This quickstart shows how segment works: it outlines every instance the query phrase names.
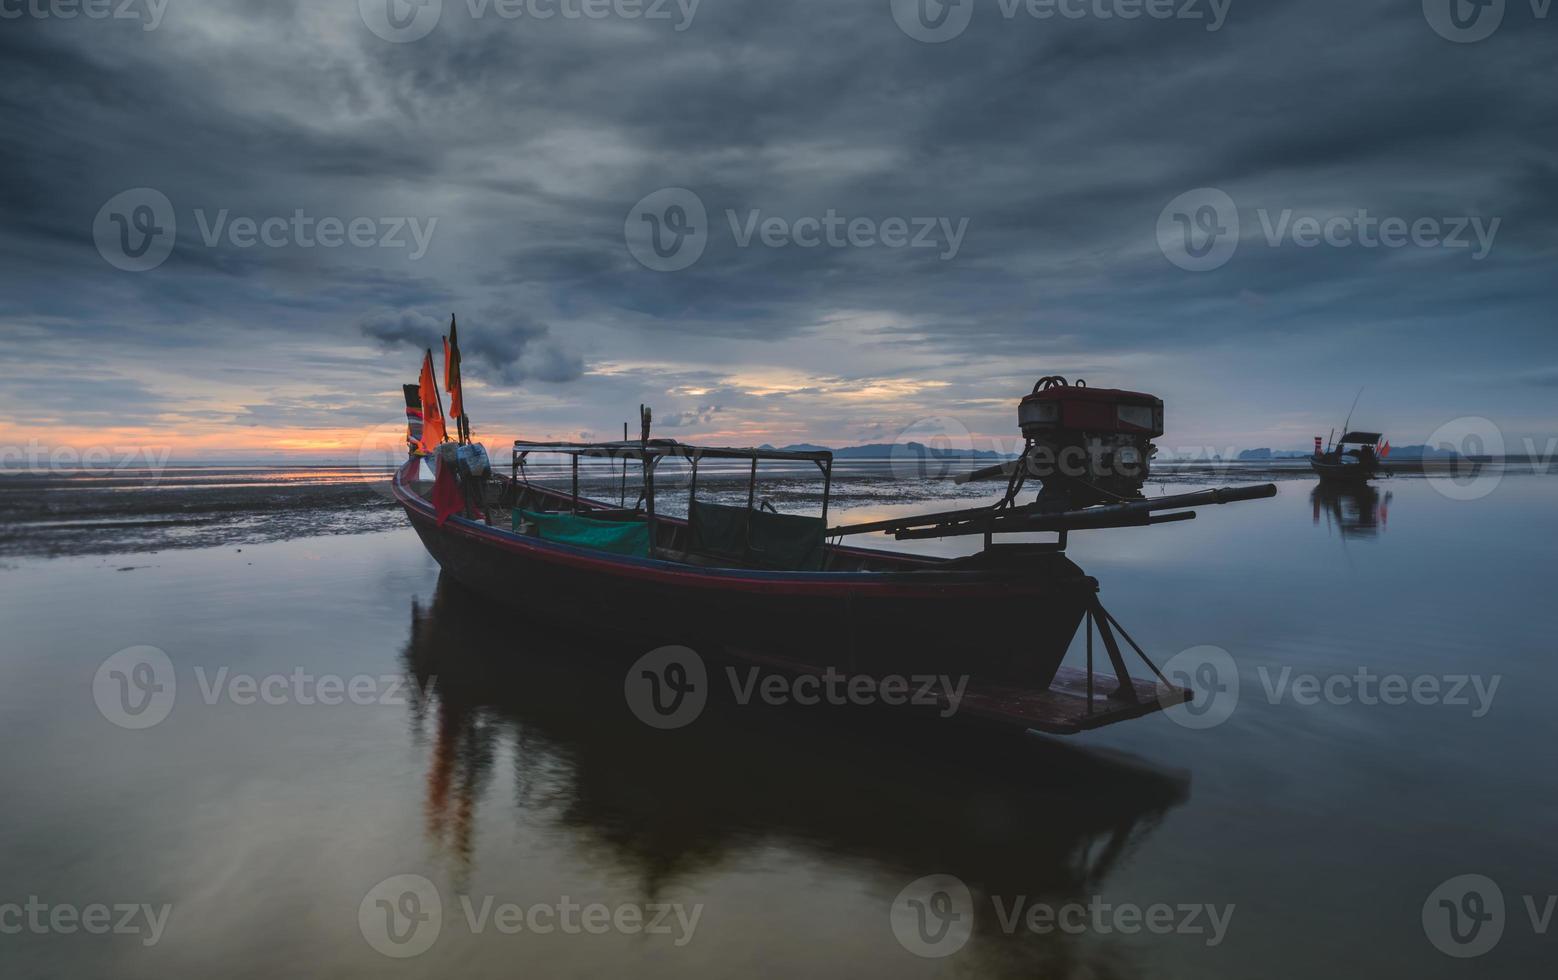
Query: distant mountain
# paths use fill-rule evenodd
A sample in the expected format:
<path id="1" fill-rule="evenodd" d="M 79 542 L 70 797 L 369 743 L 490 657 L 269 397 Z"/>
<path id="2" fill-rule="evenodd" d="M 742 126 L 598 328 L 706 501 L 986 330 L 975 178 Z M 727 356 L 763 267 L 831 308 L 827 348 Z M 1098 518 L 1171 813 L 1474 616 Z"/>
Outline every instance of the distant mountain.
<path id="1" fill-rule="evenodd" d="M 1414 445 L 1410 446 L 1391 447 L 1389 458 L 1394 459 L 1400 458 L 1411 459 L 1445 459 L 1457 458 L 1463 455 L 1451 450 L 1439 449 L 1424 445 Z"/>
<path id="2" fill-rule="evenodd" d="M 1014 458 L 1009 455 L 987 450 L 934 449 L 917 442 L 909 442 L 905 444 L 873 444 L 836 449 L 812 444 L 797 444 L 780 447 L 780 451 L 801 452 L 831 451 L 835 458 L 865 458 L 880 459 L 909 457 L 943 459 L 987 459 L 996 460 Z M 759 448 L 766 450 L 775 450 L 774 446 L 766 444 Z"/>
<path id="3" fill-rule="evenodd" d="M 1267 448 L 1246 450 L 1239 453 L 1237 457 L 1238 461 L 1259 461 L 1277 459 L 1285 459 L 1306 458 L 1313 454 L 1308 452 L 1274 450 Z"/>

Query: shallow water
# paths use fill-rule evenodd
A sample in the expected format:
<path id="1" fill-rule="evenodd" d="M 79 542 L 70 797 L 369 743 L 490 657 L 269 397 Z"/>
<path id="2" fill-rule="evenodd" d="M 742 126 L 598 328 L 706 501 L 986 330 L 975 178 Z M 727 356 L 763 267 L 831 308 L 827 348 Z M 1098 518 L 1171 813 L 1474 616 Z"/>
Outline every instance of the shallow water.
<path id="1" fill-rule="evenodd" d="M 624 667 L 645 650 L 585 639 L 518 611 L 490 608 L 445 581 L 402 519 L 351 525 L 360 508 L 332 505 L 331 536 L 258 535 L 212 547 L 157 545 L 155 554 L 78 543 L 64 558 L 12 549 L 0 598 L 4 653 L 0 906 L 35 902 L 40 929 L 0 907 L 0 973 L 29 977 L 645 975 L 1136 977 L 1527 976 L 1550 970 L 1554 938 L 1537 934 L 1546 897 L 1558 892 L 1558 790 L 1552 772 L 1555 605 L 1549 600 L 1558 480 L 1511 472 L 1484 498 L 1457 502 L 1423 479 L 1384 480 L 1377 499 L 1315 499 L 1308 479 L 1283 479 L 1277 499 L 1204 510 L 1194 523 L 1073 535 L 1070 556 L 1102 583 L 1102 600 L 1156 660 L 1221 687 L 1189 708 L 1066 740 L 992 736 L 890 710 L 759 707 L 719 698 L 689 727 L 656 732 L 637 721 L 624 698 Z M 1479 959 L 1453 959 L 1439 886 L 1461 874 L 1485 875 L 1500 887 L 1502 938 Z M 913 511 L 944 496 L 944 482 L 900 494 L 864 480 L 846 491 L 840 521 Z M 162 929 L 85 934 L 66 911 L 97 903 L 171 906 Z M 1016 903 L 1108 908 L 1074 932 L 1004 926 Z M 166 653 L 174 683 L 146 702 L 140 676 L 109 656 L 144 644 Z M 939 944 L 900 938 L 914 901 L 938 891 L 951 897 Z M 1426 693 L 1403 704 L 1360 703 L 1359 674 L 1400 676 Z M 1238 680 L 1198 672 L 1206 657 L 1174 655 L 1208 645 L 1228 651 Z M 666 933 L 633 930 L 630 908 L 667 905 Z M 359 697 L 319 704 L 325 677 L 359 680 Z M 1168 907 L 1160 935 L 1119 912 Z M 967 886 L 968 906 L 954 888 L 903 890 L 938 873 Z M 598 906 L 611 923 L 596 933 L 568 905 Z M 434 892 L 408 896 L 400 875 L 420 875 Z M 1187 475 L 1175 490 L 1231 481 Z M 155 510 L 142 495 L 125 512 Z M 1212 935 L 1208 907 L 1226 926 Z"/>

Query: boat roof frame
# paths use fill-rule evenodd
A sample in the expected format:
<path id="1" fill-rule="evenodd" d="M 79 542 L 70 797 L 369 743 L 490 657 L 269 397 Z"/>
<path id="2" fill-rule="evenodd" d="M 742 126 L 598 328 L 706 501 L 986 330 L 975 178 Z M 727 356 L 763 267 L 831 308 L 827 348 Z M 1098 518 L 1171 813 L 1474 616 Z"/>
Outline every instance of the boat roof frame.
<path id="1" fill-rule="evenodd" d="M 1381 433 L 1377 433 L 1355 430 L 1346 433 L 1336 441 L 1336 445 L 1377 445 L 1383 437 Z"/>
<path id="2" fill-rule="evenodd" d="M 547 453 L 596 458 L 625 459 L 642 459 L 672 457 L 688 459 L 738 459 L 758 461 L 809 461 L 820 464 L 832 464 L 832 451 L 800 451 L 752 448 L 698 446 L 670 440 L 633 440 L 593 443 L 551 442 L 515 440 L 514 447 L 515 456 L 527 456 L 531 453 Z"/>
<path id="3" fill-rule="evenodd" d="M 624 507 L 625 495 L 626 460 L 643 461 L 643 487 L 641 499 L 645 506 L 652 542 L 656 520 L 654 475 L 659 463 L 667 457 L 687 460 L 691 467 L 688 504 L 688 518 L 690 523 L 697 496 L 698 466 L 702 459 L 745 459 L 751 463 L 747 505 L 748 510 L 757 509 L 756 490 L 759 461 L 809 461 L 817 465 L 823 476 L 821 520 L 826 529 L 830 501 L 833 455 L 832 451 L 793 451 L 772 449 L 698 446 L 662 439 L 658 440 L 630 440 L 590 443 L 515 440 L 512 465 L 514 483 L 518 483 L 523 473 L 523 462 L 533 453 L 566 455 L 571 458 L 573 512 L 577 514 L 579 502 L 579 459 L 600 458 L 624 461 Z"/>

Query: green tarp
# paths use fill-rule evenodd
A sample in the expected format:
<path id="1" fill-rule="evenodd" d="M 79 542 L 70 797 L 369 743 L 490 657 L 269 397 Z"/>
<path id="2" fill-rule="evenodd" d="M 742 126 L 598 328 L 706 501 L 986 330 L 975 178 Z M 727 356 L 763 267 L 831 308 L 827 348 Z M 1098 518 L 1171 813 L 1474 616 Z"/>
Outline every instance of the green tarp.
<path id="1" fill-rule="evenodd" d="M 648 557 L 650 553 L 650 537 L 647 523 L 641 521 L 631 522 L 603 521 L 569 514 L 539 513 L 516 509 L 513 513 L 513 529 L 518 533 L 521 520 L 537 525 L 541 539 L 628 556 Z"/>
<path id="2" fill-rule="evenodd" d="M 750 563 L 765 569 L 815 571 L 822 569 L 826 528 L 821 518 L 779 514 L 695 501 L 691 518 L 694 550 Z"/>

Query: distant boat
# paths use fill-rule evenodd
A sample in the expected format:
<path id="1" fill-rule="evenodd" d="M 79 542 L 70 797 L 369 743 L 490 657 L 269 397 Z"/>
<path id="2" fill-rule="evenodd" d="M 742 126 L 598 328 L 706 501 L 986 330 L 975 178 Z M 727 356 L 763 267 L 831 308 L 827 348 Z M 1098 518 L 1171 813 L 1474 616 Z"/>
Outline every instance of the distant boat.
<path id="1" fill-rule="evenodd" d="M 1316 452 L 1311 458 L 1311 466 L 1322 483 L 1354 486 L 1366 483 L 1377 476 L 1381 469 L 1379 446 L 1382 437 L 1380 433 L 1356 431 L 1346 433 L 1326 451 L 1320 451 L 1320 440 L 1316 436 Z"/>

